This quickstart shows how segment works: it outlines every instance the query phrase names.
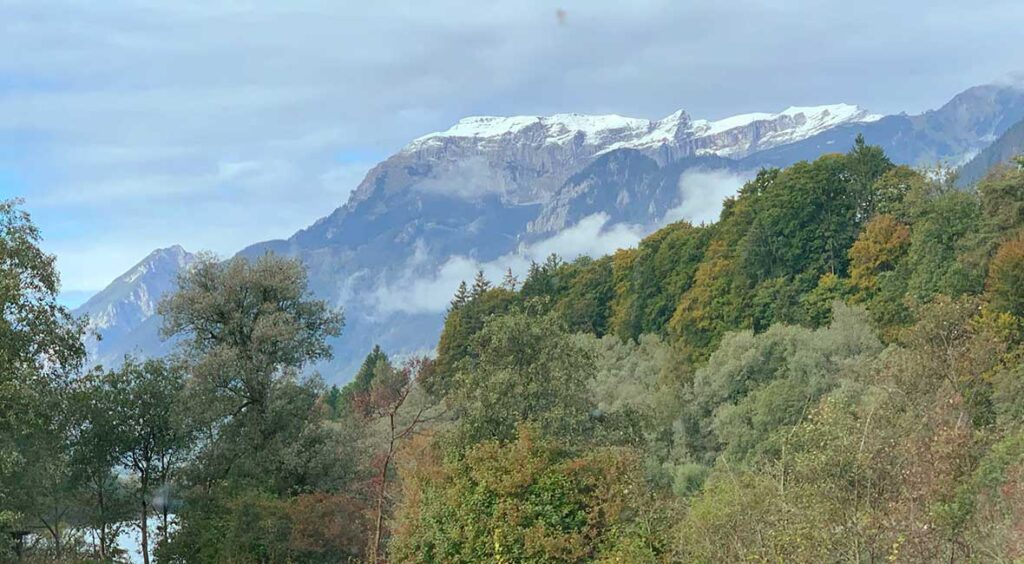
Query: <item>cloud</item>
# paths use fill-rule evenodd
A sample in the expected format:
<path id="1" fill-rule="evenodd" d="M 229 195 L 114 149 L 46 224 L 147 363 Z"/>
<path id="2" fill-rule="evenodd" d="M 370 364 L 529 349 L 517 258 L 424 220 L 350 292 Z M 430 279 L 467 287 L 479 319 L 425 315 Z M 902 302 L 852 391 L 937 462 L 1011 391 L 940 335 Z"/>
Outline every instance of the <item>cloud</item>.
<path id="1" fill-rule="evenodd" d="M 692 169 L 682 172 L 678 182 L 680 194 L 680 205 L 667 211 L 664 220 L 665 224 L 685 219 L 695 224 L 713 223 L 718 220 L 725 199 L 735 195 L 747 180 L 751 178 L 751 174 L 739 174 L 724 170 L 713 170 Z"/>
<path id="2" fill-rule="evenodd" d="M 442 166 L 447 165 L 447 170 L 444 175 L 444 179 L 429 178 L 413 185 L 413 189 L 427 193 L 436 194 L 465 199 L 476 199 L 489 194 L 502 194 L 506 188 L 504 178 L 482 157 L 468 157 L 452 163 L 443 163 Z"/>
<path id="3" fill-rule="evenodd" d="M 460 282 L 471 282 L 479 270 L 490 280 L 496 282 L 502 280 L 508 268 L 522 280 L 532 262 L 543 262 L 551 253 L 569 261 L 581 256 L 599 257 L 613 253 L 619 249 L 635 247 L 649 232 L 663 225 L 684 219 L 699 224 L 717 221 L 724 199 L 734 195 L 751 176 L 728 171 L 695 169 L 685 171 L 679 179 L 680 205 L 669 210 L 658 224 L 646 227 L 621 223 L 609 225 L 609 216 L 602 212 L 585 217 L 576 224 L 552 236 L 522 247 L 493 261 L 481 262 L 465 256 L 450 257 L 426 276 L 420 267 L 427 263 L 426 257 L 429 253 L 421 241 L 417 241 L 414 258 L 396 282 L 388 283 L 383 280 L 369 299 L 372 307 L 380 314 L 399 313 L 439 313 L 445 311 Z"/>
<path id="4" fill-rule="evenodd" d="M 919 111 L 940 104 L 956 91 L 1024 69 L 1024 51 L 1013 49 L 1024 21 L 1024 4 L 1007 0 L 982 3 L 867 0 L 851 10 L 847 1 L 793 0 L 785 3 L 647 0 L 626 3 L 591 0 L 562 1 L 570 25 L 558 25 L 549 1 L 481 2 L 442 0 L 428 2 L 216 1 L 66 3 L 47 0 L 5 2 L 0 45 L 0 165 L 22 180 L 17 195 L 25 196 L 52 249 L 77 249 L 63 264 L 92 264 L 88 281 L 111 279 L 146 254 L 128 258 L 141 234 L 162 246 L 175 243 L 229 254 L 248 242 L 288 235 L 341 205 L 360 177 L 340 165 L 340 155 L 359 153 L 362 172 L 421 134 L 444 129 L 465 115 L 606 112 L 654 118 L 683 107 L 695 117 L 717 118 L 741 112 L 845 101 L 882 112 Z M 70 286 L 85 287 L 87 280 L 77 270 L 64 272 Z M 111 253 L 107 244 L 79 245 L 79 241 L 101 239 L 124 250 Z"/>
<path id="5" fill-rule="evenodd" d="M 454 256 L 446 260 L 433 272 L 426 276 L 419 270 L 409 267 L 398 281 L 390 284 L 381 284 L 368 301 L 381 314 L 398 312 L 409 313 L 439 313 L 445 311 L 460 282 L 470 283 L 479 271 L 483 271 L 486 277 L 493 282 L 500 282 L 509 268 L 521 280 L 527 273 L 531 262 L 543 262 L 552 252 L 568 262 L 584 255 L 597 258 L 620 249 L 635 246 L 645 234 L 641 227 L 621 224 L 607 226 L 609 217 L 602 212 L 585 218 L 576 224 L 551 237 L 521 248 L 515 252 L 487 262 L 480 262 L 465 256 Z"/>

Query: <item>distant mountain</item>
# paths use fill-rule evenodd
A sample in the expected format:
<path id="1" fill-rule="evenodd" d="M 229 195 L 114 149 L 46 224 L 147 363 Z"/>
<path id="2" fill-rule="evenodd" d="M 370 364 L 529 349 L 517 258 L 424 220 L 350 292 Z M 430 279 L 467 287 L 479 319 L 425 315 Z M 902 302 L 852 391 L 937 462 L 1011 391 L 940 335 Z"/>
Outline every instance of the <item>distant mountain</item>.
<path id="1" fill-rule="evenodd" d="M 301 258 L 309 269 L 311 289 L 319 296 L 346 309 L 346 332 L 335 343 L 335 363 L 320 367 L 328 380 L 345 380 L 375 343 L 394 354 L 429 350 L 435 345 L 445 307 L 460 279 L 471 278 L 478 267 L 496 275 L 507 266 L 519 266 L 543 252 L 611 252 L 616 244 L 627 244 L 669 220 L 706 215 L 739 181 L 763 166 L 785 166 L 826 153 L 849 150 L 858 132 L 871 143 L 882 145 L 894 161 L 911 164 L 967 161 L 1024 116 L 1024 91 L 1008 87 L 986 86 L 968 89 L 937 110 L 918 115 L 877 116 L 850 104 L 790 108 L 778 113 L 752 113 L 714 121 L 693 119 L 681 110 L 659 120 L 568 114 L 550 116 L 476 117 L 463 119 L 447 130 L 420 137 L 372 169 L 343 206 L 289 238 L 254 244 L 238 254 L 251 257 L 270 251 Z M 150 347 L 158 321 L 148 321 L 115 335 L 109 350 Z"/>
<path id="2" fill-rule="evenodd" d="M 843 124 L 811 137 L 764 151 L 755 156 L 758 164 L 782 167 L 801 160 L 813 159 L 824 153 L 844 150 L 851 145 L 858 134 L 863 134 L 868 143 L 881 146 L 893 161 L 906 164 L 930 166 L 941 162 L 953 166 L 961 165 L 969 160 L 1024 117 L 1024 89 L 1011 86 L 988 85 L 969 88 L 938 109 L 911 116 L 904 114 L 889 116 L 863 124 Z"/>
<path id="3" fill-rule="evenodd" d="M 1012 158 L 1024 154 L 1024 119 L 1002 134 L 998 139 L 959 169 L 959 175 L 957 179 L 958 184 L 968 186 L 977 182 L 990 170 L 997 165 L 1010 162 Z"/>
<path id="4" fill-rule="evenodd" d="M 90 335 L 85 345 L 92 361 L 104 364 L 116 364 L 127 354 L 137 349 L 143 354 L 153 354 L 155 349 L 163 348 L 158 336 L 156 308 L 161 297 L 175 288 L 178 274 L 195 262 L 197 256 L 176 245 L 171 247 L 154 251 L 73 312 L 77 316 L 87 315 L 89 320 L 87 328 Z"/>

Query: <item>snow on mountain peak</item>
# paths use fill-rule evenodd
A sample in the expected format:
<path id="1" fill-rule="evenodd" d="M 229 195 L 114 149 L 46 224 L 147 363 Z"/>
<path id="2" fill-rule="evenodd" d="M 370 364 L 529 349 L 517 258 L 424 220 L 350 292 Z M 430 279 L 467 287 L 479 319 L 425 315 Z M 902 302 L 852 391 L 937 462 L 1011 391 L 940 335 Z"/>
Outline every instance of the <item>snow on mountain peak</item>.
<path id="1" fill-rule="evenodd" d="M 522 132 L 534 125 L 542 131 L 549 142 L 562 143 L 580 134 L 584 135 L 587 142 L 595 143 L 603 136 L 610 133 L 644 130 L 649 126 L 649 120 L 625 117 L 617 115 L 596 115 L 569 113 L 549 116 L 474 116 L 461 119 L 453 126 L 447 130 L 428 134 L 413 141 L 409 147 L 417 148 L 435 140 L 450 138 L 493 139 Z"/>
<path id="2" fill-rule="evenodd" d="M 476 116 L 464 118 L 447 130 L 428 134 L 415 140 L 404 149 L 408 152 L 454 139 L 473 140 L 477 142 L 494 143 L 515 138 L 520 135 L 528 135 L 531 142 L 563 145 L 575 139 L 581 139 L 584 144 L 597 146 L 599 153 L 622 148 L 653 149 L 685 140 L 701 140 L 764 124 L 756 133 L 742 136 L 742 141 L 701 143 L 700 153 L 727 156 L 745 154 L 753 145 L 760 149 L 801 140 L 841 124 L 874 121 L 883 116 L 870 114 L 857 105 L 841 104 L 802 107 L 794 106 L 777 113 L 754 112 L 727 117 L 719 120 L 692 120 L 686 112 L 679 110 L 659 120 L 631 118 L 613 114 L 595 115 L 572 113 L 547 116 Z"/>

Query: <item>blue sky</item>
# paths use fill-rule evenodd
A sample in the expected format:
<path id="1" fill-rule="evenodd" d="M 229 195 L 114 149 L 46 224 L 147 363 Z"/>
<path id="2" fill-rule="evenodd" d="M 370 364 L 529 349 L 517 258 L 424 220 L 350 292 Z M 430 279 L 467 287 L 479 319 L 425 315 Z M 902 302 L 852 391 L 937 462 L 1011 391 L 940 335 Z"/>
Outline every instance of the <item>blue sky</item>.
<path id="1" fill-rule="evenodd" d="M 177 244 L 227 255 L 252 242 L 286 236 L 338 207 L 371 166 L 413 138 L 474 114 L 616 113 L 653 119 L 683 108 L 696 117 L 716 118 L 743 112 L 839 102 L 857 103 L 875 112 L 920 111 L 938 106 L 961 89 L 977 84 L 1020 79 L 1024 64 L 1019 31 L 1024 28 L 1024 3 L 1016 1 L 754 1 L 656 0 L 611 3 L 594 0 L 478 2 L 144 1 L 65 2 L 0 0 L 0 189 L 0 197 L 20 196 L 44 232 L 46 249 L 57 254 L 68 303 L 78 303 L 154 249 Z M 559 7 L 568 14 L 563 26 L 555 16 Z"/>

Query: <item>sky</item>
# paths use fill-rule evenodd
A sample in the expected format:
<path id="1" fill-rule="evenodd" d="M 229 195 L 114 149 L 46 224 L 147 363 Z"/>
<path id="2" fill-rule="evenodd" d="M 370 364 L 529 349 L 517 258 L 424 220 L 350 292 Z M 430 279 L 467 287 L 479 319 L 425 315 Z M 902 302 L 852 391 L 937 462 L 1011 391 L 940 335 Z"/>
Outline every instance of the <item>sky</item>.
<path id="1" fill-rule="evenodd" d="M 0 0 L 0 198 L 21 197 L 44 234 L 44 249 L 57 255 L 66 304 L 78 304 L 155 249 L 179 243 L 190 251 L 209 250 L 227 256 L 253 242 L 286 237 L 342 205 L 369 168 L 417 136 L 446 128 L 463 116 L 583 112 L 658 118 L 684 108 L 692 117 L 714 119 L 751 111 L 778 111 L 789 106 L 852 102 L 877 113 L 918 112 L 939 106 L 959 91 L 978 84 L 1022 79 L 1024 50 L 1018 48 L 1024 23 L 1024 2 L 1012 1 L 883 0 L 707 1 L 703 0 L 453 1 L 137 1 L 67 2 Z"/>

